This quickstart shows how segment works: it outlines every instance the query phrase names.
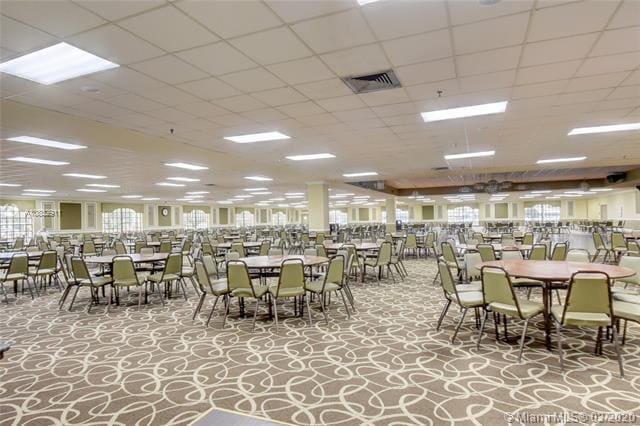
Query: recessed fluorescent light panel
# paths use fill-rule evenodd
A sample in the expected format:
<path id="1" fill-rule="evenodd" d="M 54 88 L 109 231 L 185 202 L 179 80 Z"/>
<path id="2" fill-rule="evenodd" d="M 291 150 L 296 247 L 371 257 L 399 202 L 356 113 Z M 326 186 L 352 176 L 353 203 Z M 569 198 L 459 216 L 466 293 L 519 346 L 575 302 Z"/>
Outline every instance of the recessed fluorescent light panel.
<path id="1" fill-rule="evenodd" d="M 106 177 L 107 176 L 97 175 L 86 174 L 76 173 L 64 173 L 63 176 L 72 177 L 82 178 L 93 179 L 105 179 Z"/>
<path id="2" fill-rule="evenodd" d="M 208 170 L 208 167 L 196 165 L 185 163 L 179 162 L 175 162 L 177 163 L 165 163 L 166 166 L 181 168 L 189 170 Z"/>
<path id="3" fill-rule="evenodd" d="M 117 67 L 119 65 L 77 48 L 63 42 L 8 61 L 0 64 L 0 71 L 9 74 L 43 84 L 48 85 L 85 75 Z"/>
<path id="4" fill-rule="evenodd" d="M 184 182 L 197 182 L 201 180 L 199 179 L 191 178 L 181 177 L 168 177 L 167 180 L 181 181 Z"/>
<path id="5" fill-rule="evenodd" d="M 87 148 L 86 146 L 82 145 L 73 144 L 51 140 L 43 139 L 35 137 L 27 136 L 19 136 L 6 139 L 6 140 L 16 142 L 35 145 L 67 150 L 74 150 Z"/>
<path id="6" fill-rule="evenodd" d="M 425 112 L 420 114 L 425 122 L 432 122 L 452 119 L 486 115 L 490 114 L 503 113 L 506 109 L 507 101 L 463 107 Z"/>
<path id="7" fill-rule="evenodd" d="M 265 188 L 261 187 L 263 188 L 246 188 L 242 190 L 250 192 L 253 191 L 265 191 L 269 189 L 267 188 Z"/>
<path id="8" fill-rule="evenodd" d="M 272 132 L 268 132 L 253 134 L 242 135 L 236 136 L 224 137 L 224 139 L 237 143 L 251 143 L 268 141 L 277 140 L 290 139 L 289 136 L 276 131 Z"/>
<path id="9" fill-rule="evenodd" d="M 143 198 L 143 196 L 141 195 L 124 195 L 126 196 L 123 196 L 120 198 L 131 199 Z"/>
<path id="10" fill-rule="evenodd" d="M 160 200 L 160 198 L 152 197 L 149 197 L 145 198 L 141 198 L 141 200 L 148 201 L 155 201 Z"/>
<path id="11" fill-rule="evenodd" d="M 549 193 L 553 192 L 550 190 L 538 190 L 536 191 L 531 191 L 531 194 L 543 194 Z"/>
<path id="12" fill-rule="evenodd" d="M 358 177 L 371 176 L 375 176 L 379 174 L 376 172 L 360 172 L 358 173 L 349 173 L 343 174 L 343 177 Z"/>
<path id="13" fill-rule="evenodd" d="M 591 191 L 598 192 L 605 192 L 612 191 L 612 188 L 592 188 Z"/>
<path id="14" fill-rule="evenodd" d="M 311 160 L 322 159 L 335 158 L 335 155 L 328 153 L 321 153 L 317 154 L 297 155 L 290 156 L 286 156 L 287 159 L 295 161 L 300 161 Z"/>
<path id="15" fill-rule="evenodd" d="M 183 184 L 179 184 L 167 182 L 160 182 L 155 184 L 159 186 L 178 187 L 184 187 L 187 185 Z"/>
<path id="16" fill-rule="evenodd" d="M 537 163 L 538 164 L 559 163 L 560 162 L 572 162 L 585 160 L 587 158 L 586 156 L 582 156 L 583 157 L 558 158 L 554 159 L 550 159 L 538 160 Z"/>
<path id="17" fill-rule="evenodd" d="M 43 197 L 47 197 L 51 196 L 51 194 L 45 193 L 23 193 L 22 196 L 26 196 Z"/>
<path id="18" fill-rule="evenodd" d="M 245 176 L 244 179 L 256 181 L 273 181 L 273 179 L 268 177 L 258 176 Z"/>
<path id="19" fill-rule="evenodd" d="M 84 186 L 103 188 L 117 188 L 121 187 L 119 185 L 105 184 L 87 184 Z"/>
<path id="20" fill-rule="evenodd" d="M 575 128 L 571 130 L 568 134 L 568 136 L 586 134 L 590 134 L 612 132 L 623 131 L 636 130 L 640 129 L 640 123 L 629 123 L 627 124 L 622 124 L 601 126 L 591 127 Z"/>
<path id="21" fill-rule="evenodd" d="M 495 151 L 483 151 L 481 152 L 464 153 L 458 154 L 454 154 L 446 155 L 444 156 L 445 160 L 464 159 L 469 158 L 484 157 L 493 156 L 495 155 Z"/>
<path id="22" fill-rule="evenodd" d="M 4 183 L 0 183 L 0 186 L 5 187 L 19 187 L 22 185 L 18 184 Z"/>
<path id="23" fill-rule="evenodd" d="M 53 190 L 49 190 L 35 189 L 24 189 L 23 192 L 32 192 L 49 193 L 54 193 L 57 191 Z"/>
<path id="24" fill-rule="evenodd" d="M 260 191 L 258 192 L 253 192 L 250 194 L 255 195 L 270 195 L 273 193 L 270 191 Z"/>
<path id="25" fill-rule="evenodd" d="M 358 4 L 362 6 L 370 3 L 374 3 L 379 1 L 381 0 L 357 0 Z"/>
<path id="26" fill-rule="evenodd" d="M 209 194 L 209 191 L 192 191 L 191 192 L 187 192 L 185 193 L 191 195 L 204 194 Z"/>
<path id="27" fill-rule="evenodd" d="M 30 163 L 35 164 L 52 165 L 57 166 L 70 164 L 69 162 L 49 160 L 35 158 L 27 157 L 13 157 L 8 159 L 9 161 L 13 161 Z"/>
<path id="28" fill-rule="evenodd" d="M 83 189 L 78 189 L 75 191 L 83 192 L 87 192 L 102 193 L 107 192 L 106 190 L 102 189 L 95 189 L 81 188 Z"/>

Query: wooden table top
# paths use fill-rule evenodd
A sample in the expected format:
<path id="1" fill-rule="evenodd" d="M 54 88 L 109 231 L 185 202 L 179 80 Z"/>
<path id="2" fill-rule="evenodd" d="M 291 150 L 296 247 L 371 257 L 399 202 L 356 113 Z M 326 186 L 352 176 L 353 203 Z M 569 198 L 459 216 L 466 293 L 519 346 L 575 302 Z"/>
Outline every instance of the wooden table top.
<path id="1" fill-rule="evenodd" d="M 362 242 L 364 243 L 354 244 L 357 251 L 374 250 L 378 250 L 379 246 L 373 242 Z M 342 248 L 345 244 L 350 245 L 353 243 L 336 243 L 324 242 L 323 244 L 326 250 L 338 250 Z"/>
<path id="2" fill-rule="evenodd" d="M 328 262 L 329 258 L 318 256 L 296 255 L 288 255 L 284 256 L 279 255 L 275 256 L 256 256 L 239 258 L 241 261 L 245 262 L 248 268 L 262 269 L 267 268 L 269 269 L 274 268 L 280 268 L 283 261 L 291 259 L 301 259 L 304 266 L 313 266 Z"/>
<path id="3" fill-rule="evenodd" d="M 149 241 L 145 243 L 147 247 L 159 247 L 161 244 L 161 242 L 157 241 Z M 171 242 L 172 246 L 180 245 L 183 244 L 179 241 L 173 241 Z M 135 241 L 133 241 L 131 242 L 124 243 L 128 246 L 135 246 Z"/>
<path id="4" fill-rule="evenodd" d="M 10 260 L 14 253 L 27 253 L 29 258 L 36 258 L 41 257 L 41 256 L 43 252 L 41 251 L 33 251 L 29 252 L 23 251 L 8 251 L 4 252 L 0 252 L 0 260 Z"/>
<path id="5" fill-rule="evenodd" d="M 624 233 L 624 238 L 627 239 L 640 239 L 640 232 L 634 231 L 635 232 L 628 233 Z"/>
<path id="6" fill-rule="evenodd" d="M 146 255 L 139 254 L 135 254 L 119 255 L 122 256 L 127 256 L 131 258 L 134 263 L 139 263 L 161 261 L 166 260 L 168 253 L 155 253 Z M 113 258 L 118 255 L 108 255 L 106 256 L 100 256 L 86 257 L 85 260 L 88 263 L 92 263 L 109 264 L 113 263 Z"/>
<path id="7" fill-rule="evenodd" d="M 242 244 L 244 248 L 259 248 L 263 242 L 259 242 L 255 241 L 257 242 L 243 242 Z M 233 243 L 229 242 L 225 242 L 227 243 L 220 243 L 212 247 L 216 248 L 225 249 L 230 249 Z"/>
<path id="8" fill-rule="evenodd" d="M 504 268 L 510 276 L 524 278 L 528 278 L 546 282 L 557 281 L 567 281 L 571 278 L 572 274 L 579 271 L 604 272 L 612 279 L 618 279 L 634 275 L 636 273 L 632 269 L 609 264 L 557 261 L 519 260 L 503 260 L 499 261 L 482 262 L 478 267 L 487 266 L 496 266 Z"/>
<path id="9" fill-rule="evenodd" d="M 498 251 L 521 250 L 532 250 L 532 245 L 515 244 L 515 245 L 510 244 L 504 246 L 500 243 L 492 243 L 494 250 Z M 469 251 L 473 251 L 477 250 L 476 244 L 457 244 L 457 248 Z"/>

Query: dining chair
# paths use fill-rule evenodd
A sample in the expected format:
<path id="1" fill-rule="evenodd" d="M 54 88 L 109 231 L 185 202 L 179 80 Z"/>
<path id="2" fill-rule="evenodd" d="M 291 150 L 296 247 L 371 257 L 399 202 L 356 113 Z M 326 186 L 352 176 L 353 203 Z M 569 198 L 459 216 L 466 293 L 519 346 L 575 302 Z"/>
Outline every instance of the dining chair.
<path id="1" fill-rule="evenodd" d="M 627 253 L 628 249 L 627 243 L 623 233 L 621 232 L 613 232 L 611 235 L 611 250 L 614 256 L 615 263 L 617 262 L 621 256 Z"/>
<path id="2" fill-rule="evenodd" d="M 128 290 L 132 288 L 137 288 L 138 292 L 138 310 L 140 310 L 143 293 L 146 293 L 146 280 L 136 272 L 135 266 L 131 257 L 127 255 L 118 255 L 113 258 L 112 263 L 113 263 L 112 272 L 113 281 L 110 290 L 109 303 L 107 307 L 107 312 L 109 312 L 114 291 L 117 299 L 119 299 L 120 288 L 125 288 Z M 164 300 L 160 291 L 159 286 L 155 286 L 155 289 L 164 307 Z"/>
<path id="3" fill-rule="evenodd" d="M 555 324 L 558 344 L 558 352 L 561 370 L 564 371 L 563 350 L 563 340 L 562 331 L 563 327 L 571 326 L 598 329 L 597 349 L 601 348 L 602 343 L 601 334 L 602 327 L 611 327 L 613 344 L 617 355 L 621 378 L 624 377 L 623 361 L 618 342 L 618 332 L 614 314 L 610 286 L 610 279 L 607 273 L 591 271 L 579 271 L 573 274 L 569 283 L 565 305 L 551 307 L 551 318 Z"/>
<path id="4" fill-rule="evenodd" d="M 524 245 L 533 245 L 534 243 L 534 236 L 533 232 L 525 232 L 523 236 L 522 243 Z"/>
<path id="5" fill-rule="evenodd" d="M 640 257 L 635 257 L 626 255 L 621 257 L 617 266 L 629 268 L 636 273 L 632 276 L 621 278 L 615 280 L 611 288 L 612 294 L 614 299 L 623 301 L 632 302 L 638 299 L 640 292 Z M 624 287 L 615 287 L 616 283 L 623 283 Z M 631 284 L 631 288 L 627 287 Z"/>
<path id="6" fill-rule="evenodd" d="M 230 289 L 226 278 L 211 280 L 212 271 L 207 270 L 204 260 L 196 259 L 195 264 L 196 276 L 198 284 L 200 288 L 200 296 L 199 301 L 194 311 L 192 320 L 195 320 L 203 305 L 207 295 L 216 296 L 215 300 L 205 325 L 208 326 L 220 297 L 222 297 L 225 304 L 225 315 L 224 313 L 222 328 L 226 327 L 225 326 L 228 312 L 227 307 L 229 300 Z M 210 264 L 216 264 L 212 260 Z"/>
<path id="7" fill-rule="evenodd" d="M 414 233 L 409 233 L 406 238 L 405 245 L 405 250 L 412 252 L 416 257 L 419 257 L 418 244 L 416 236 Z"/>
<path id="8" fill-rule="evenodd" d="M 29 282 L 28 277 L 29 268 L 28 261 L 28 254 L 23 252 L 16 252 L 11 257 L 8 268 L 4 272 L 4 274 L 0 274 L 0 287 L 4 295 L 5 301 L 8 305 L 9 302 L 8 295 L 4 285 L 7 282 L 14 282 L 16 286 L 19 280 L 20 281 L 24 290 L 24 286 L 25 280 L 33 301 L 34 297 L 33 290 Z M 36 293 L 38 291 L 36 285 Z"/>
<path id="9" fill-rule="evenodd" d="M 594 232 L 592 235 L 595 248 L 595 252 L 591 262 L 595 262 L 598 257 L 600 252 L 604 251 L 603 263 L 606 263 L 608 257 L 612 254 L 612 250 L 606 245 L 602 236 L 599 232 Z"/>
<path id="10" fill-rule="evenodd" d="M 75 291 L 71 300 L 68 310 L 71 311 L 78 292 L 81 287 L 87 287 L 90 291 L 89 301 L 87 305 L 87 313 L 89 313 L 95 299 L 96 303 L 98 299 L 98 290 L 107 285 L 111 285 L 113 281 L 112 277 L 107 275 L 99 276 L 95 276 L 91 275 L 87 266 L 83 258 L 79 256 L 75 256 L 71 258 L 71 263 L 73 275 L 72 286 L 68 286 L 63 293 L 60 304 L 60 308 L 62 308 L 69 292 L 71 287 L 75 287 Z"/>
<path id="11" fill-rule="evenodd" d="M 232 252 L 238 253 L 239 258 L 240 257 L 246 257 L 244 246 L 242 242 L 233 242 L 229 251 Z"/>
<path id="12" fill-rule="evenodd" d="M 528 326 L 530 319 L 544 312 L 544 305 L 539 302 L 534 302 L 522 299 L 517 296 L 507 272 L 502 268 L 495 266 L 485 266 L 481 267 L 483 303 L 484 310 L 477 341 L 476 348 L 479 350 L 483 332 L 487 317 L 489 312 L 517 318 L 524 321 L 523 331 L 521 337 L 518 355 L 518 362 L 521 362 L 522 354 Z"/>
<path id="13" fill-rule="evenodd" d="M 349 283 L 349 278 L 350 274 L 353 269 L 353 265 L 354 255 L 347 250 L 341 247 L 336 254 L 344 257 L 345 259 L 344 265 L 343 282 L 343 288 L 349 300 L 352 307 L 355 312 L 355 301 Z"/>
<path id="14" fill-rule="evenodd" d="M 159 253 L 171 253 L 172 249 L 172 244 L 170 240 L 162 240 L 160 243 L 159 249 Z"/>
<path id="15" fill-rule="evenodd" d="M 405 242 L 401 239 L 399 239 L 396 244 L 395 254 L 392 254 L 390 261 L 390 265 L 394 266 L 400 277 L 404 282 L 404 278 L 409 275 L 403 262 L 405 247 L 406 249 Z"/>
<path id="16" fill-rule="evenodd" d="M 192 241 L 189 239 L 185 239 L 182 246 L 181 251 L 182 256 L 186 258 L 190 266 L 193 264 L 192 259 Z"/>
<path id="17" fill-rule="evenodd" d="M 265 294 L 269 292 L 269 287 L 260 285 L 254 285 L 250 276 L 249 271 L 245 262 L 238 260 L 229 260 L 226 264 L 227 277 L 228 287 L 232 296 L 237 297 L 240 303 L 247 298 L 255 299 L 256 303 L 252 327 L 252 333 L 255 329 L 255 325 L 261 299 Z M 230 303 L 228 303 L 226 308 L 228 313 Z"/>
<path id="18" fill-rule="evenodd" d="M 476 249 L 478 253 L 479 253 L 481 257 L 483 262 L 494 261 L 496 260 L 495 250 L 492 244 L 482 243 L 476 245 Z"/>
<path id="19" fill-rule="evenodd" d="M 220 278 L 220 273 L 217 261 L 211 255 L 205 254 L 200 258 L 204 264 L 205 270 L 208 272 L 210 280 L 215 280 Z"/>
<path id="20" fill-rule="evenodd" d="M 37 287 L 37 280 L 39 277 L 41 286 L 50 285 L 52 280 L 56 282 L 61 292 L 63 289 L 57 274 L 57 252 L 49 250 L 43 252 L 36 267 L 29 268 L 28 276 L 32 277 L 34 283 Z"/>
<path id="21" fill-rule="evenodd" d="M 462 274 L 464 270 L 463 263 L 464 259 L 457 256 L 454 248 L 452 244 L 447 241 L 441 242 L 441 247 L 442 255 L 440 260 L 442 260 L 446 263 L 448 267 L 456 269 L 456 276 L 458 280 L 461 280 Z"/>
<path id="22" fill-rule="evenodd" d="M 453 344 L 469 308 L 479 308 L 483 306 L 483 295 L 481 291 L 474 291 L 458 292 L 457 287 L 454 282 L 449 265 L 443 260 L 438 260 L 438 271 L 440 275 L 440 280 L 446 301 L 437 323 L 436 331 L 439 331 L 442 322 L 452 302 L 458 305 L 461 310 L 461 315 L 450 342 Z"/>
<path id="23" fill-rule="evenodd" d="M 576 262 L 591 263 L 591 257 L 589 253 L 586 249 L 571 249 L 567 252 L 566 261 Z"/>
<path id="24" fill-rule="evenodd" d="M 556 243 L 553 249 L 550 260 L 557 261 L 565 261 L 566 259 L 567 254 L 569 246 L 569 242 L 560 242 Z"/>
<path id="25" fill-rule="evenodd" d="M 187 296 L 182 275 L 182 267 L 183 262 L 181 253 L 170 253 L 165 262 L 163 270 L 160 272 L 149 275 L 146 277 L 147 281 L 155 285 L 165 284 L 165 292 L 169 297 L 171 286 L 174 282 L 178 287 L 182 289 L 184 299 L 187 300 Z"/>
<path id="26" fill-rule="evenodd" d="M 309 302 L 306 296 L 304 269 L 304 265 L 302 259 L 287 259 L 282 262 L 278 282 L 275 286 L 269 286 L 269 292 L 272 300 L 275 322 L 276 334 L 278 331 L 278 320 L 277 303 L 278 299 L 292 298 L 296 298 L 300 297 L 306 301 L 309 316 L 310 326 L 312 325 L 311 313 L 309 307 Z M 301 299 L 300 303 L 304 302 Z"/>
<path id="27" fill-rule="evenodd" d="M 378 273 L 376 275 L 378 282 L 380 282 L 380 278 L 382 271 L 385 267 L 395 283 L 395 278 L 393 273 L 390 267 L 391 256 L 391 252 L 392 248 L 391 243 L 385 241 L 379 248 L 377 257 L 374 259 L 365 259 L 362 265 L 363 267 L 363 281 L 366 274 L 366 268 L 367 266 L 378 269 Z"/>
<path id="28" fill-rule="evenodd" d="M 263 240 L 261 243 L 259 250 L 259 256 L 268 256 L 271 244 L 269 240 Z"/>
<path id="29" fill-rule="evenodd" d="M 324 243 L 325 239 L 325 234 L 320 232 L 316 234 L 316 245 L 320 245 Z"/>
<path id="30" fill-rule="evenodd" d="M 347 319 L 351 318 L 345 295 L 343 291 L 344 279 L 344 273 L 345 261 L 343 255 L 336 255 L 331 258 L 328 267 L 327 271 L 322 280 L 313 281 L 305 284 L 305 290 L 313 294 L 318 295 L 326 325 L 328 325 L 328 319 L 327 314 L 328 306 L 326 306 L 326 296 L 334 292 L 340 293 L 347 315 Z"/>

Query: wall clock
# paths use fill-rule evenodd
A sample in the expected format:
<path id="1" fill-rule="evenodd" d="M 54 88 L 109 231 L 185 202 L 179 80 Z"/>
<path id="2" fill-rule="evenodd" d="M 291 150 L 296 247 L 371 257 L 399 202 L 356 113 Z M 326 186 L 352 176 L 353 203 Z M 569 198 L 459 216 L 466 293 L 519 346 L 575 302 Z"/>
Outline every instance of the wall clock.
<path id="1" fill-rule="evenodd" d="M 169 215 L 169 209 L 167 208 L 163 208 L 161 211 L 162 216 L 166 216 L 165 217 Z"/>

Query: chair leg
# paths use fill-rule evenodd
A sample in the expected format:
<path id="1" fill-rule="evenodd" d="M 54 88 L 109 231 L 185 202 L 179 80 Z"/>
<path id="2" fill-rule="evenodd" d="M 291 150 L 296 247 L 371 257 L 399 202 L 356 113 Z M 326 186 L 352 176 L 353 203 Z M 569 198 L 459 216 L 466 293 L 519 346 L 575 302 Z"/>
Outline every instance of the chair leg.
<path id="1" fill-rule="evenodd" d="M 454 343 L 456 337 L 461 326 L 463 322 L 468 309 L 469 308 L 463 307 L 462 309 L 461 316 L 457 325 L 454 332 L 454 335 L 452 336 L 451 343 Z"/>
<path id="2" fill-rule="evenodd" d="M 138 300 L 139 298 L 138 305 L 138 311 L 140 310 L 141 306 L 142 297 L 143 291 L 143 287 L 142 285 L 138 287 Z"/>
<path id="3" fill-rule="evenodd" d="M 90 292 L 90 296 L 89 301 L 87 305 L 87 314 L 89 314 L 93 303 L 94 294 L 94 290 L 93 287 L 89 287 Z"/>
<path id="4" fill-rule="evenodd" d="M 305 300 L 307 308 L 307 310 L 309 318 L 310 326 L 314 326 L 313 325 L 312 319 L 311 312 L 309 304 L 309 299 L 306 294 L 303 297 Z"/>
<path id="5" fill-rule="evenodd" d="M 395 285 L 396 282 L 395 277 L 395 275 L 393 273 L 389 264 L 386 265 L 386 266 L 388 273 L 389 274 L 390 274 Z"/>
<path id="6" fill-rule="evenodd" d="M 278 321 L 277 304 L 277 300 L 274 296 L 272 299 L 274 315 L 275 323 L 276 335 L 278 332 Z"/>
<path id="7" fill-rule="evenodd" d="M 350 314 L 345 296 L 343 290 L 344 289 L 338 289 L 339 292 L 343 301 L 347 315 L 347 318 L 350 319 Z"/>
<path id="8" fill-rule="evenodd" d="M 451 304 L 451 300 L 447 300 L 447 302 L 443 308 L 438 321 L 436 330 L 439 331 L 441 324 Z"/>
<path id="9" fill-rule="evenodd" d="M 225 294 L 223 300 L 223 301 L 227 302 L 225 304 L 225 311 L 223 319 L 222 328 L 224 328 L 226 324 L 226 322 L 228 315 L 230 307 L 230 298 L 228 294 Z"/>
<path id="10" fill-rule="evenodd" d="M 62 309 L 70 291 L 71 287 L 72 286 L 67 286 L 63 292 L 58 303 L 59 303 L 59 310 L 63 310 Z M 32 300 L 33 298 L 33 293 L 31 289 L 31 287 L 29 287 L 29 291 L 30 289 L 32 296 Z M 23 289 L 24 287 L 24 280 L 23 282 Z"/>
<path id="11" fill-rule="evenodd" d="M 27 278 L 22 280 L 22 286 L 24 290 L 25 282 L 26 282 L 28 288 L 33 301 L 35 299 L 34 296 L 33 290 Z M 67 287 L 68 289 L 68 286 Z M 66 288 L 65 289 L 66 291 Z"/>
<path id="12" fill-rule="evenodd" d="M 320 294 L 319 295 L 319 300 L 321 305 L 321 309 L 325 320 L 325 324 L 328 325 L 328 319 L 327 315 L 325 311 L 325 295 L 326 294 L 322 293 Z"/>
<path id="13" fill-rule="evenodd" d="M 9 300 L 8 297 L 7 292 L 4 286 L 4 282 L 0 282 L 0 288 L 1 288 L 4 295 L 5 301 L 8 305 L 9 304 Z"/>
<path id="14" fill-rule="evenodd" d="M 559 360 L 561 371 L 563 371 L 563 362 L 562 343 L 561 326 L 559 322 L 556 322 L 556 331 L 558 343 L 558 350 Z"/>
<path id="15" fill-rule="evenodd" d="M 214 312 L 219 299 L 219 295 L 218 297 L 217 295 L 213 305 L 209 315 L 205 326 L 208 327 L 210 321 Z M 204 298 L 201 299 L 204 301 Z"/>
<path id="16" fill-rule="evenodd" d="M 182 290 L 185 301 L 187 300 L 186 290 L 184 280 L 183 278 L 182 278 L 178 280 L 178 284 Z"/>
<path id="17" fill-rule="evenodd" d="M 436 283 L 440 274 L 439 269 L 433 280 L 433 285 L 436 285 Z"/>
<path id="18" fill-rule="evenodd" d="M 160 285 L 156 285 L 153 283 L 151 283 L 152 287 L 157 294 L 160 299 L 163 306 L 166 306 L 165 301 L 160 288 Z"/>
<path id="19" fill-rule="evenodd" d="M 255 325 L 258 311 L 259 307 L 260 300 L 258 297 L 256 300 L 256 304 L 253 321 L 252 326 L 252 332 L 256 331 L 255 330 Z"/>
<path id="20" fill-rule="evenodd" d="M 113 286 L 114 285 L 110 286 L 109 298 L 108 300 L 107 311 L 106 309 L 107 314 L 109 313 L 112 299 L 113 297 Z"/>
<path id="21" fill-rule="evenodd" d="M 488 312 L 485 308 L 483 315 L 477 340 L 476 349 L 479 350 L 484 328 L 488 314 Z"/>
<path id="22" fill-rule="evenodd" d="M 618 340 L 618 335 L 617 337 L 618 332 L 617 330 L 618 328 L 616 324 L 612 324 L 612 331 L 614 347 L 617 355 L 620 373 L 621 378 L 624 378 L 624 370 L 622 354 L 621 355 L 620 346 Z"/>
<path id="23" fill-rule="evenodd" d="M 69 311 L 71 311 L 75 300 L 79 290 L 80 286 L 81 285 L 77 285 L 73 296 L 69 307 Z"/>
<path id="24" fill-rule="evenodd" d="M 206 296 L 206 293 L 203 293 L 200 297 L 197 305 L 192 317 L 192 319 L 194 322 L 197 315 L 200 311 L 203 304 L 204 300 Z"/>
<path id="25" fill-rule="evenodd" d="M 523 332 L 522 333 L 519 349 L 518 359 L 518 363 L 522 362 L 521 361 L 524 344 L 526 338 L 526 334 L 528 326 L 529 318 L 526 318 L 524 322 Z"/>

